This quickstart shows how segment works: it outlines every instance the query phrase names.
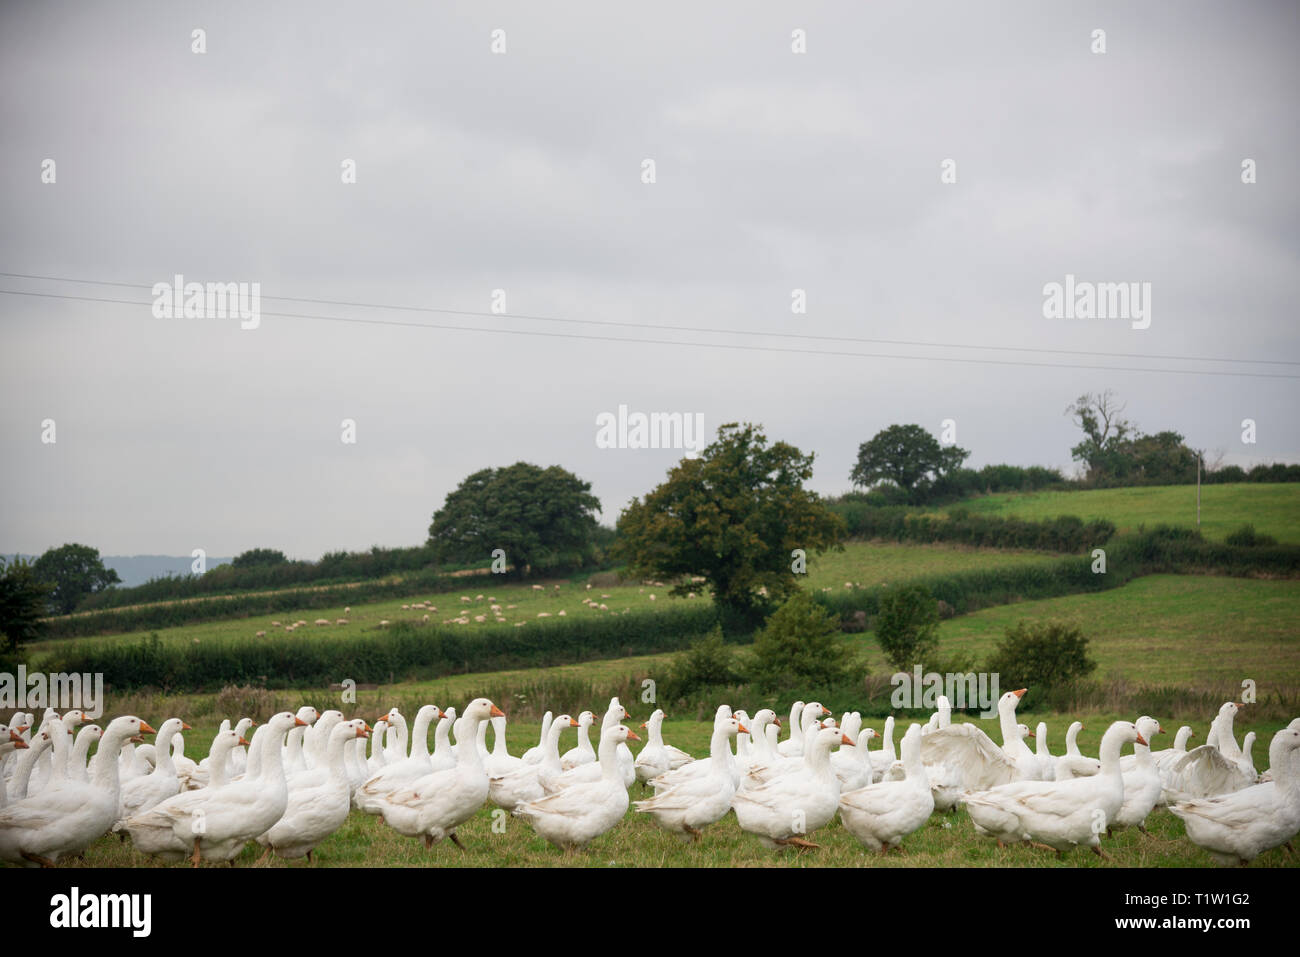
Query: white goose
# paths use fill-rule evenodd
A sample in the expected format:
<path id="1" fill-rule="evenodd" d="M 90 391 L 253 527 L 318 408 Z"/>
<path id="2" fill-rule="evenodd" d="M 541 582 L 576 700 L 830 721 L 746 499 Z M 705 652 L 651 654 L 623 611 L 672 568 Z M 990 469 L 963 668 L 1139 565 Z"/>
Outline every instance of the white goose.
<path id="1" fill-rule="evenodd" d="M 1101 765 L 1099 760 L 1084 756 L 1079 749 L 1077 741 L 1078 734 L 1085 727 L 1080 721 L 1074 721 L 1069 726 L 1066 736 L 1066 754 L 1055 759 L 1055 780 L 1067 780 L 1071 778 L 1092 776 L 1100 772 Z"/>
<path id="2" fill-rule="evenodd" d="M 1027 688 L 1004 693 L 999 699 L 998 708 L 1003 744 L 1000 748 L 979 728 L 972 724 L 959 724 L 925 735 L 922 744 L 922 755 L 934 793 L 936 810 L 949 810 L 961 801 L 964 791 L 979 791 L 1020 780 L 1038 780 L 1040 773 L 1037 758 L 1024 742 L 1020 728 L 1015 719 L 1015 709 Z"/>
<path id="3" fill-rule="evenodd" d="M 553 713 L 549 709 L 543 716 L 537 745 L 528 749 L 522 756 L 522 760 L 527 764 L 541 764 L 545 756 L 546 742 L 549 731 L 554 719 Z"/>
<path id="4" fill-rule="evenodd" d="M 616 724 L 602 730 L 598 766 L 602 771 L 597 781 L 577 782 L 535 801 L 519 805 L 512 813 L 527 820 L 538 834 L 557 847 L 568 851 L 582 846 L 611 829 L 624 818 L 628 807 L 628 794 L 619 765 L 618 745 L 640 738 L 625 726 Z"/>
<path id="5" fill-rule="evenodd" d="M 787 757 L 797 757 L 803 755 L 804 737 L 803 713 L 806 706 L 805 702 L 799 700 L 792 703 L 789 715 L 790 733 L 789 737 L 778 745 L 778 754 Z M 821 717 L 820 709 L 816 717 Z"/>
<path id="6" fill-rule="evenodd" d="M 266 849 L 263 859 L 272 852 L 284 859 L 306 858 L 310 863 L 315 847 L 344 823 L 351 808 L 349 783 L 344 762 L 344 750 L 350 741 L 367 736 L 364 720 L 356 720 L 334 723 L 327 743 L 326 764 L 295 775 L 284 814 L 268 831 L 256 838 Z"/>
<path id="7" fill-rule="evenodd" d="M 381 769 L 362 784 L 356 800 L 360 810 L 370 814 L 380 814 L 379 799 L 397 789 L 407 786 L 422 777 L 434 772 L 428 751 L 427 735 L 429 726 L 433 720 L 441 718 L 441 711 L 434 705 L 424 705 L 417 713 L 414 725 L 410 756 L 385 764 Z M 340 762 L 343 762 L 343 751 L 349 741 L 365 737 L 365 734 L 353 734 L 343 736 L 340 748 Z M 331 731 L 330 748 L 335 740 Z"/>
<path id="8" fill-rule="evenodd" d="M 88 782 L 88 758 L 90 745 L 102 739 L 103 729 L 95 724 L 83 725 L 76 737 L 72 758 L 69 765 L 69 774 L 72 779 L 82 783 Z"/>
<path id="9" fill-rule="evenodd" d="M 658 791 L 653 798 L 634 802 L 636 812 L 650 814 L 659 826 L 676 834 L 683 840 L 698 840 L 704 827 L 721 819 L 730 809 L 737 785 L 727 770 L 724 752 L 728 752 L 730 739 L 741 733 L 748 733 L 746 726 L 735 717 L 715 723 L 710 746 L 710 771 L 703 776 L 685 781 L 678 786 Z"/>
<path id="10" fill-rule="evenodd" d="M 481 808 L 489 795 L 489 783 L 476 742 L 478 727 L 492 717 L 503 714 L 488 698 L 478 698 L 470 703 L 457 723 L 456 738 L 461 745 L 457 750 L 457 762 L 454 768 L 434 772 L 415 781 L 408 787 L 392 792 L 383 799 L 381 811 L 386 824 L 406 837 L 422 837 L 427 848 L 447 837 L 463 849 L 456 834 L 456 828 Z"/>
<path id="11" fill-rule="evenodd" d="M 561 759 L 561 766 L 565 771 L 581 765 L 595 762 L 597 757 L 590 740 L 590 729 L 594 721 L 594 715 L 589 711 L 582 711 L 578 718 L 578 745 L 564 754 Z"/>
<path id="12" fill-rule="evenodd" d="M 839 780 L 842 791 L 853 791 L 864 787 L 872 783 L 874 778 L 872 765 L 868 749 L 870 740 L 878 735 L 874 729 L 867 728 L 859 731 L 856 740 L 856 746 L 842 746 L 829 756 L 833 770 Z M 854 740 L 846 731 L 844 736 Z"/>
<path id="13" fill-rule="evenodd" d="M 1133 742 L 1146 743 L 1133 723 L 1115 721 L 1103 736 L 1100 748 L 1101 771 L 1095 776 L 1051 782 L 1029 780 L 1005 784 L 967 796 L 965 804 L 977 833 L 997 838 L 1000 847 L 1005 842 L 1036 842 L 1056 850 L 1058 855 L 1073 846 L 1088 846 L 1101 856 L 1099 836 L 1114 819 L 1123 803 L 1124 787 L 1120 764 L 1120 751 L 1124 744 Z"/>
<path id="14" fill-rule="evenodd" d="M 699 777 L 705 777 L 712 772 L 713 759 L 711 757 L 693 761 L 651 779 L 650 784 L 656 792 L 678 786 L 686 781 Z M 740 770 L 731 751 L 728 746 L 724 760 L 727 772 L 739 787 L 741 777 Z M 713 726 L 714 730 L 722 723 L 732 718 L 731 708 L 725 704 L 716 708 Z"/>
<path id="15" fill-rule="evenodd" d="M 1127 768 L 1121 763 L 1124 790 L 1122 806 L 1110 823 L 1114 827 L 1137 827 L 1142 833 L 1146 833 L 1145 820 L 1154 808 L 1162 791 L 1161 778 L 1152 759 L 1149 744 L 1156 734 L 1165 733 L 1157 719 L 1145 715 L 1140 717 L 1135 724 L 1140 736 L 1134 746 L 1136 761 L 1132 766 Z"/>
<path id="16" fill-rule="evenodd" d="M 1290 841 L 1300 830 L 1300 770 L 1297 752 L 1300 748 L 1300 730 L 1288 727 L 1276 733 L 1269 747 L 1270 765 L 1274 780 L 1227 794 L 1173 804 L 1169 810 L 1183 820 L 1189 840 L 1208 851 L 1217 863 L 1244 865 L 1260 854 Z"/>
<path id="17" fill-rule="evenodd" d="M 501 775 L 525 766 L 522 759 L 509 754 L 506 739 L 507 720 L 503 715 L 491 719 L 490 723 L 493 730 L 494 737 L 492 750 L 484 762 L 489 777 Z"/>
<path id="18" fill-rule="evenodd" d="M 921 754 L 922 728 L 913 723 L 902 738 L 902 760 L 906 774 L 904 780 L 889 780 L 845 792 L 840 795 L 840 817 L 846 829 L 868 848 L 884 854 L 891 847 L 900 847 L 902 839 L 922 826 L 934 810 L 934 799 Z"/>
<path id="19" fill-rule="evenodd" d="M 496 805 L 507 810 L 512 810 L 521 804 L 540 799 L 546 792 L 545 785 L 551 782 L 562 773 L 558 744 L 563 731 L 569 727 L 578 727 L 578 722 L 566 714 L 552 717 L 543 749 L 543 759 L 538 764 L 525 764 L 502 775 L 489 777 L 489 799 Z"/>
<path id="20" fill-rule="evenodd" d="M 1056 780 L 1058 759 L 1050 753 L 1047 742 L 1047 722 L 1039 722 L 1036 727 L 1035 746 L 1035 754 L 1038 760 L 1042 780 L 1052 781 Z"/>
<path id="21" fill-rule="evenodd" d="M 806 836 L 828 823 L 835 814 L 840 799 L 840 785 L 830 766 L 830 749 L 837 743 L 853 743 L 836 728 L 825 728 L 805 737 L 806 766 L 795 773 L 780 775 L 765 783 L 738 790 L 733 799 L 733 807 L 742 830 L 757 835 L 765 847 L 794 846 L 803 848 L 820 846 L 808 841 Z"/>
<path id="22" fill-rule="evenodd" d="M 1208 743 L 1192 749 L 1173 763 L 1165 782 L 1164 803 L 1172 803 L 1233 792 L 1250 786 L 1256 782 L 1255 776 L 1239 761 L 1240 753 L 1232 733 L 1232 723 L 1239 706 L 1236 702 L 1226 702 L 1212 723 L 1207 742 L 1213 739 L 1217 744 Z"/>
<path id="23" fill-rule="evenodd" d="M 185 791 L 127 819 L 123 825 L 138 850 L 168 861 L 177 861 L 187 857 L 196 868 L 201 860 L 225 862 L 234 860 L 248 841 L 265 832 L 283 815 L 289 801 L 283 763 L 283 744 L 286 733 L 293 728 L 307 723 L 292 713 L 282 712 L 272 717 L 255 735 L 256 777 L 246 773 L 243 778 L 220 788 Z"/>
<path id="24" fill-rule="evenodd" d="M 121 830 L 122 824 L 127 818 L 139 812 L 148 810 L 164 800 L 180 792 L 181 785 L 170 755 L 171 738 L 185 730 L 191 730 L 191 726 L 179 718 L 170 718 L 163 722 L 157 732 L 156 741 L 158 759 L 154 770 L 151 774 L 135 778 L 121 785 L 119 813 L 112 828 L 115 832 Z"/>
<path id="25" fill-rule="evenodd" d="M 0 860 L 32 866 L 52 866 L 61 858 L 81 853 L 91 843 L 108 831 L 117 815 L 119 799 L 118 754 L 123 743 L 133 736 L 153 733 L 153 729 L 139 717 L 123 716 L 109 723 L 90 769 L 89 782 L 64 781 L 40 794 L 8 806 L 0 814 Z M 52 738 L 62 738 L 66 748 L 66 733 L 57 733 Z"/>
<path id="26" fill-rule="evenodd" d="M 647 742 L 635 759 L 634 766 L 636 779 L 646 785 L 651 779 L 689 763 L 694 760 L 692 756 L 679 749 L 664 743 L 661 728 L 666 715 L 662 709 L 655 709 L 642 727 L 647 730 Z"/>

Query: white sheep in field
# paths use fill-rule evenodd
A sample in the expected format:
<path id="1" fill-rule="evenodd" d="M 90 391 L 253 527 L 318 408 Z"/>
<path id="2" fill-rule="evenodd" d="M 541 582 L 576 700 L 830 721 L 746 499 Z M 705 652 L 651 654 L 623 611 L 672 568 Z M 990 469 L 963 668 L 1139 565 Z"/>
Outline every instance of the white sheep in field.
<path id="1" fill-rule="evenodd" d="M 593 586 L 589 583 L 588 582 L 585 586 L 587 590 L 591 590 Z"/>
<path id="2" fill-rule="evenodd" d="M 345 610 L 345 614 L 350 614 L 351 610 L 349 605 L 348 607 L 345 607 L 344 612 Z"/>
<path id="3" fill-rule="evenodd" d="M 379 623 L 380 626 L 386 626 L 390 624 L 390 621 L 386 620 L 381 620 Z"/>
<path id="4" fill-rule="evenodd" d="M 260 638 L 266 635 L 266 630 L 261 630 L 256 632 L 256 637 Z"/>
<path id="5" fill-rule="evenodd" d="M 608 606 L 606 604 L 602 603 L 599 605 L 599 609 L 603 611 L 607 611 L 608 610 Z"/>
<path id="6" fill-rule="evenodd" d="M 651 601 L 655 601 L 656 599 L 656 595 L 652 592 L 649 596 L 649 600 Z"/>
<path id="7" fill-rule="evenodd" d="M 558 612 L 558 616 L 566 616 L 566 612 L 565 610 L 561 610 Z"/>
<path id="8" fill-rule="evenodd" d="M 480 623 L 485 622 L 487 616 L 481 615 L 477 615 L 473 617 L 475 621 Z"/>
<path id="9" fill-rule="evenodd" d="M 349 624 L 349 619 L 344 618 L 340 618 L 336 620 L 336 625 L 345 625 Z"/>
<path id="10" fill-rule="evenodd" d="M 422 618 L 423 622 L 427 622 L 430 620 L 430 616 L 428 614 L 424 614 Z"/>
<path id="11" fill-rule="evenodd" d="M 532 590 L 537 590 L 539 591 L 544 590 L 543 586 L 535 584 L 531 586 Z"/>
<path id="12" fill-rule="evenodd" d="M 689 592 L 687 598 L 692 599 L 696 597 L 696 593 L 694 592 Z"/>
<path id="13" fill-rule="evenodd" d="M 279 627 L 281 626 L 281 622 L 279 621 L 271 621 L 271 626 L 275 627 Z"/>
<path id="14" fill-rule="evenodd" d="M 525 622 L 521 621 L 514 623 L 514 627 L 523 627 L 525 624 Z"/>
<path id="15" fill-rule="evenodd" d="M 315 620 L 315 624 L 318 626 L 328 626 L 331 622 L 327 619 L 320 618 Z"/>
<path id="16" fill-rule="evenodd" d="M 409 610 L 411 606 L 408 604 L 404 604 L 401 606 L 403 611 L 404 610 Z"/>
<path id="17" fill-rule="evenodd" d="M 480 593 L 475 598 L 476 601 L 480 601 L 484 599 L 484 595 Z"/>
<path id="18" fill-rule="evenodd" d="M 471 601 L 473 599 L 471 599 L 467 596 L 460 596 L 460 600 L 463 602 L 467 603 Z"/>
<path id="19" fill-rule="evenodd" d="M 546 612 L 541 612 L 537 614 L 538 619 L 539 618 L 551 617 L 551 614 Z"/>
<path id="20" fill-rule="evenodd" d="M 507 610 L 508 610 L 517 608 L 518 607 L 514 604 L 509 604 L 506 606 Z"/>

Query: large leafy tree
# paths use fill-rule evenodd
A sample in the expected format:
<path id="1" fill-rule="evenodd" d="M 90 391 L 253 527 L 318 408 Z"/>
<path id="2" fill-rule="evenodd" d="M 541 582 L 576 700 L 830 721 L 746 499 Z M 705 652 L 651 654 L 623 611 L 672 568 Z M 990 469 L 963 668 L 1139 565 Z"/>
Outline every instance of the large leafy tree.
<path id="1" fill-rule="evenodd" d="M 937 481 L 944 475 L 959 468 L 970 452 L 955 446 L 944 447 L 928 432 L 919 425 L 905 425 L 892 425 L 860 445 L 857 461 L 850 475 L 851 482 L 862 487 L 870 487 L 883 481 L 890 482 L 912 494 Z"/>
<path id="2" fill-rule="evenodd" d="M 721 426 L 717 439 L 696 458 L 685 458 L 669 472 L 668 480 L 641 499 L 634 499 L 620 515 L 615 554 L 627 561 L 632 573 L 648 577 L 677 579 L 672 592 L 681 595 L 693 589 L 689 576 L 705 578 L 717 603 L 747 612 L 769 600 L 781 600 L 798 589 L 792 554 L 798 548 L 806 554 L 836 545 L 844 532 L 843 520 L 829 511 L 817 495 L 802 486 L 812 475 L 813 457 L 784 442 L 769 443 L 760 426 L 731 424 Z"/>
<path id="3" fill-rule="evenodd" d="M 67 544 L 48 550 L 36 560 L 31 570 L 37 579 L 52 586 L 50 602 L 57 613 L 69 614 L 86 597 L 121 581 L 116 572 L 104 566 L 97 549 L 82 544 Z"/>
<path id="4" fill-rule="evenodd" d="M 31 564 L 19 557 L 8 563 L 0 557 L 0 633 L 4 640 L 3 651 L 14 652 L 21 643 L 38 638 L 42 627 L 41 620 L 46 612 L 52 586 L 39 580 L 33 573 Z"/>
<path id="5" fill-rule="evenodd" d="M 282 551 L 268 548 L 255 548 L 246 551 L 235 557 L 231 562 L 232 567 L 245 568 L 285 564 L 288 560 Z"/>
<path id="6" fill-rule="evenodd" d="M 543 569 L 570 557 L 587 557 L 597 528 L 595 514 L 600 508 L 599 500 L 590 493 L 590 484 L 557 465 L 545 468 L 522 462 L 507 467 L 484 469 L 469 476 L 448 496 L 443 507 L 434 514 L 429 530 L 429 542 L 441 562 L 475 562 L 488 559 L 497 548 L 505 551 L 505 560 L 519 576 L 526 568 Z"/>
<path id="7" fill-rule="evenodd" d="M 811 598 L 806 591 L 799 590 L 771 615 L 764 628 L 757 633 L 753 646 L 753 679 L 764 691 L 792 691 L 803 694 L 814 689 L 825 689 L 856 677 L 864 670 L 847 649 L 835 642 L 840 630 L 836 616 Z"/>

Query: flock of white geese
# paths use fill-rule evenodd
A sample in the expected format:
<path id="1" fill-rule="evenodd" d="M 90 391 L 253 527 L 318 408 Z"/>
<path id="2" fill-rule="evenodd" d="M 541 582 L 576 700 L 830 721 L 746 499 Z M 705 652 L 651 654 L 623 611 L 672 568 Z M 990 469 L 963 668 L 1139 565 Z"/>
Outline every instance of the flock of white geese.
<path id="1" fill-rule="evenodd" d="M 429 704 L 419 709 L 410 728 L 396 707 L 371 727 L 365 721 L 308 706 L 275 715 L 246 738 L 253 720 L 224 721 L 203 761 L 184 757 L 183 720 L 169 717 L 156 730 L 138 716 L 117 717 L 101 729 L 79 711 L 47 712 L 36 728 L 33 715 L 19 714 L 0 728 L 0 861 L 50 867 L 111 832 L 162 861 L 232 862 L 252 840 L 283 859 L 306 857 L 344 823 L 353 808 L 381 817 L 391 829 L 431 846 L 447 837 L 459 845 L 456 829 L 489 802 L 527 821 L 547 842 L 569 851 L 615 828 L 631 806 L 685 841 L 699 840 L 703 830 L 733 810 L 740 827 L 768 846 L 818 847 L 810 837 L 835 817 L 866 847 L 883 855 L 927 822 L 934 812 L 965 806 L 979 834 L 1004 842 L 1026 842 L 1058 853 L 1084 845 L 1104 857 L 1099 840 L 1116 828 L 1138 827 L 1162 804 L 1184 821 L 1188 838 L 1225 864 L 1245 864 L 1264 851 L 1287 844 L 1300 828 L 1300 718 L 1272 737 L 1268 772 L 1258 774 L 1251 758 L 1252 732 L 1239 747 L 1232 728 L 1240 703 L 1224 703 L 1201 746 L 1188 749 L 1192 728 L 1182 727 L 1170 748 L 1153 751 L 1151 741 L 1164 730 L 1151 716 L 1113 723 L 1104 733 L 1097 758 L 1079 752 L 1077 720 L 1067 730 L 1065 754 L 1051 755 L 1044 723 L 1033 733 L 1015 719 L 1023 688 L 999 699 L 1001 745 L 974 724 L 952 724 L 950 702 L 941 696 L 928 723 L 909 725 L 896 752 L 892 716 L 881 733 L 865 727 L 855 711 L 835 722 L 820 702 L 794 702 L 787 736 L 770 708 L 750 715 L 723 705 L 715 712 L 709 756 L 697 759 L 663 741 L 663 711 L 648 716 L 645 743 L 634 757 L 628 741 L 640 741 L 617 697 L 610 701 L 593 748 L 590 733 L 596 714 L 544 716 L 539 743 L 519 758 L 507 753 L 505 715 L 485 697 L 470 702 L 461 714 Z M 629 789 L 639 781 L 652 796 L 630 802 Z M 561 752 L 562 735 L 577 728 L 577 746 Z"/>

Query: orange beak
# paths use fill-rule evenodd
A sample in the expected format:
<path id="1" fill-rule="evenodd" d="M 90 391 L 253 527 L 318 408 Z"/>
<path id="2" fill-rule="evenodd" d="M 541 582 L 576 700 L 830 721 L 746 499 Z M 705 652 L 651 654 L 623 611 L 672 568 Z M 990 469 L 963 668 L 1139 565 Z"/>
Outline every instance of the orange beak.
<path id="1" fill-rule="evenodd" d="M 506 717 L 505 713 L 499 708 L 495 705 L 492 705 L 490 713 L 490 717 Z"/>
<path id="2" fill-rule="evenodd" d="M 29 729 L 29 725 L 21 725 L 16 727 L 17 732 L 23 732 Z"/>
<path id="3" fill-rule="evenodd" d="M 748 734 L 750 733 L 748 729 L 741 723 L 739 726 L 739 733 L 743 733 Z"/>
<path id="4" fill-rule="evenodd" d="M 156 734 L 155 730 L 145 722 L 141 720 L 140 727 L 140 734 Z"/>
<path id="5" fill-rule="evenodd" d="M 1144 737 L 1138 732 L 1136 739 L 1136 743 L 1143 745 L 1148 745 L 1148 743 Z"/>
<path id="6" fill-rule="evenodd" d="M 1023 688 L 1011 692 L 1016 695 L 1017 698 L 1021 698 L 1027 692 L 1027 688 Z"/>
<path id="7" fill-rule="evenodd" d="M 1028 732 L 1028 737 L 1032 738 L 1036 738 L 1036 733 L 1032 730 Z"/>
<path id="8" fill-rule="evenodd" d="M 80 724 L 84 724 L 88 723 L 92 720 L 83 712 L 81 717 Z"/>
<path id="9" fill-rule="evenodd" d="M 248 740 L 241 736 L 238 741 L 238 745 L 248 746 L 251 744 Z"/>
<path id="10" fill-rule="evenodd" d="M 580 723 L 576 720 L 570 717 L 570 727 L 576 728 L 581 727 Z"/>
<path id="11" fill-rule="evenodd" d="M 23 740 L 19 734 L 11 729 L 10 734 L 10 742 L 22 742 Z"/>
<path id="12" fill-rule="evenodd" d="M 1158 730 L 1157 733 L 1165 733 L 1165 728 L 1164 730 L 1162 726 L 1158 726 Z"/>
<path id="13" fill-rule="evenodd" d="M 362 738 L 368 737 L 369 732 L 363 727 L 357 727 L 355 737 Z"/>
<path id="14" fill-rule="evenodd" d="M 294 726 L 300 726 L 307 727 L 309 723 L 295 716 L 294 722 Z"/>
<path id="15" fill-rule="evenodd" d="M 634 731 L 629 730 L 627 736 L 629 740 L 642 740 Z"/>
<path id="16" fill-rule="evenodd" d="M 20 737 L 14 744 L 16 750 L 28 749 L 29 745 L 24 741 Z"/>
<path id="17" fill-rule="evenodd" d="M 773 718 L 773 723 L 778 727 L 783 727 L 781 720 L 778 718 Z"/>
<path id="18" fill-rule="evenodd" d="M 192 730 L 192 726 L 182 720 L 182 730 Z"/>
<path id="19" fill-rule="evenodd" d="M 640 726 L 640 728 L 644 729 L 647 727 L 647 723 L 643 722 Z"/>

